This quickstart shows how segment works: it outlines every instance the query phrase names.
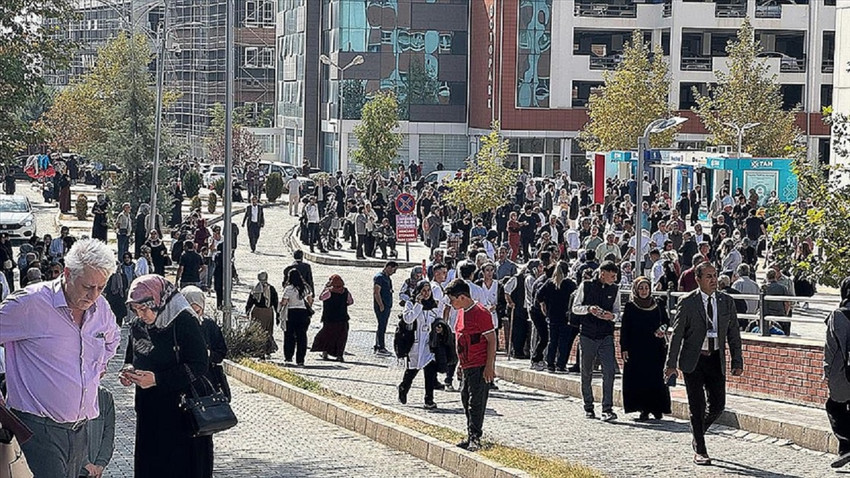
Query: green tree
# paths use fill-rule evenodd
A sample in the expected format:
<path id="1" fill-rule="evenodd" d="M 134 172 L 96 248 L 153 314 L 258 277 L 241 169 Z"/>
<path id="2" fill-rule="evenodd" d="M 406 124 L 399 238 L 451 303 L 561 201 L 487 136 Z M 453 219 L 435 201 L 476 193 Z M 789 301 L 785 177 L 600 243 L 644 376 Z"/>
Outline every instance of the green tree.
<path id="1" fill-rule="evenodd" d="M 710 85 L 705 96 L 695 90 L 696 106 L 693 110 L 700 118 L 710 134 L 708 140 L 712 144 L 737 145 L 737 131 L 725 123 L 742 124 L 759 122 L 761 124 L 743 137 L 743 150 L 755 156 L 768 157 L 781 157 L 788 155 L 799 132 L 794 123 L 795 112 L 782 110 L 783 101 L 776 72 L 771 72 L 766 60 L 758 57 L 762 50 L 760 43 L 755 39 L 754 31 L 749 19 L 745 19 L 737 34 L 736 40 L 728 43 L 726 48 L 729 72 L 715 71 L 717 85 Z"/>
<path id="2" fill-rule="evenodd" d="M 245 164 L 258 161 L 262 155 L 263 149 L 256 137 L 238 122 L 239 117 L 234 109 L 234 117 L 232 135 L 233 163 L 234 167 L 241 167 Z M 210 135 L 207 142 L 208 158 L 214 163 L 223 163 L 225 158 L 225 110 L 223 105 L 216 103 L 211 109 L 211 120 Z"/>
<path id="3" fill-rule="evenodd" d="M 269 175 L 266 181 L 265 185 L 266 191 L 266 195 L 269 202 L 274 202 L 283 194 L 284 184 L 283 179 L 278 171 Z"/>
<path id="4" fill-rule="evenodd" d="M 503 166 L 503 161 L 508 153 L 508 141 L 500 136 L 499 122 L 494 122 L 491 127 L 491 132 L 481 138 L 481 147 L 475 157 L 467 161 L 467 165 L 462 178 L 452 180 L 448 184 L 450 191 L 446 196 L 447 200 L 454 205 L 464 204 L 468 210 L 474 214 L 479 214 L 493 209 L 501 205 L 514 189 L 520 171 Z"/>
<path id="5" fill-rule="evenodd" d="M 193 197 L 198 195 L 201 185 L 201 177 L 198 171 L 194 169 L 190 169 L 183 177 L 182 182 L 184 192 L 187 197 Z"/>
<path id="6" fill-rule="evenodd" d="M 370 100 L 366 103 L 362 110 L 362 120 L 353 130 L 359 146 L 352 153 L 353 160 L 370 171 L 380 171 L 388 169 L 397 155 L 397 151 L 402 143 L 402 135 L 394 131 L 399 127 L 398 110 L 398 103 L 394 92 L 379 92 Z"/>
<path id="7" fill-rule="evenodd" d="M 361 119 L 361 113 L 366 101 L 365 81 L 357 79 L 349 79 L 343 81 L 343 118 L 356 120 Z"/>
<path id="8" fill-rule="evenodd" d="M 630 150 L 637 147 L 638 138 L 642 136 L 647 125 L 656 119 L 671 116 L 671 111 L 668 98 L 670 84 L 669 69 L 660 52 L 660 46 L 656 47 L 657 54 L 652 54 L 640 31 L 633 31 L 631 42 L 625 46 L 622 59 L 613 72 L 607 71 L 603 72 L 604 85 L 599 93 L 591 96 L 588 102 L 588 115 L 590 119 L 578 136 L 582 147 L 587 150 L 605 151 L 610 150 Z M 678 129 L 672 128 L 664 132 L 651 135 L 650 144 L 655 147 L 669 146 Z"/>
<path id="9" fill-rule="evenodd" d="M 846 233 L 850 225 L 850 184 L 841 179 L 847 172 L 808 161 L 802 149 L 796 151 L 795 172 L 799 180 L 798 194 L 802 199 L 789 204 L 779 204 L 769 207 L 767 232 L 773 255 L 778 262 L 791 269 L 793 274 L 831 287 L 838 287 L 850 268 L 850 236 Z M 839 158 L 848 159 L 847 140 L 850 130 L 850 120 L 844 115 L 834 114 L 828 108 L 825 112 L 825 120 L 832 128 L 836 135 L 832 154 Z M 812 238 L 816 251 L 807 260 L 798 260 L 795 256 L 795 246 L 800 240 Z"/>
<path id="10" fill-rule="evenodd" d="M 69 0 L 5 0 L 0 8 L 0 91 L 0 162 L 12 160 L 16 154 L 28 145 L 41 141 L 40 131 L 27 115 L 27 103 L 40 94 L 45 84 L 43 73 L 45 69 L 60 68 L 66 64 L 72 44 L 66 39 L 51 35 L 57 25 L 70 21 L 74 15 L 73 2 Z"/>

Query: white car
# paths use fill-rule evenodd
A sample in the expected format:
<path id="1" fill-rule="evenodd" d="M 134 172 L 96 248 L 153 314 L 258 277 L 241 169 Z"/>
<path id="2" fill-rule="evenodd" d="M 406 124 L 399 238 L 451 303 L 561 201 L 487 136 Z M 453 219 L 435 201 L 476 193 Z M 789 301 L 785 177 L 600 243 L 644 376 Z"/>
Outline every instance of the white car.
<path id="1" fill-rule="evenodd" d="M 36 221 L 32 209 L 32 205 L 26 196 L 20 195 L 0 195 L 0 232 L 7 233 L 11 242 L 23 242 L 27 241 L 37 233 Z"/>
<path id="2" fill-rule="evenodd" d="M 438 171 L 433 171 L 425 176 L 425 184 L 439 183 L 438 184 L 444 181 L 451 181 L 457 177 L 458 171 L 454 170 L 436 170 Z"/>
<path id="3" fill-rule="evenodd" d="M 214 183 L 220 178 L 225 178 L 225 166 L 220 164 L 213 164 L 210 168 L 202 177 L 202 185 L 207 188 L 211 188 Z M 233 171 L 233 177 L 241 182 L 244 175 L 242 169 L 234 166 Z"/>

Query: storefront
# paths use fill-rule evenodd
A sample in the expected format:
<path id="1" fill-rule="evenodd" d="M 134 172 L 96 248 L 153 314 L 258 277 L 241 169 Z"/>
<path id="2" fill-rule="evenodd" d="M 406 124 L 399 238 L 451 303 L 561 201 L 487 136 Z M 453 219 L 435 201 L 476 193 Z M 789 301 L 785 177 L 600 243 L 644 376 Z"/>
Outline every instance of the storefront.
<path id="1" fill-rule="evenodd" d="M 760 205 L 764 204 L 773 194 L 782 202 L 791 202 L 797 199 L 798 191 L 798 179 L 793 170 L 793 160 L 780 158 L 708 158 L 705 165 L 708 171 L 708 178 L 712 197 L 718 193 L 728 181 L 730 189 L 730 194 L 734 194 L 737 188 L 741 188 L 746 196 L 750 189 L 754 189 L 760 198 Z"/>

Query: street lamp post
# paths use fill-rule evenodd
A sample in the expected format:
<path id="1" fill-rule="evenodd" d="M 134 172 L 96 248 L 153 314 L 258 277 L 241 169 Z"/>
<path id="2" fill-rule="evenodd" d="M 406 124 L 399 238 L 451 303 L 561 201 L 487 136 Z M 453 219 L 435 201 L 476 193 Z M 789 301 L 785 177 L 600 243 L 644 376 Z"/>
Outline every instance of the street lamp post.
<path id="1" fill-rule="evenodd" d="M 161 141 L 161 123 L 163 104 L 163 96 L 165 69 L 164 65 L 165 59 L 167 39 L 172 30 L 179 25 L 166 26 L 167 14 L 157 29 L 155 40 L 157 49 L 156 107 L 155 128 L 155 147 L 152 176 L 150 203 L 150 213 L 147 226 L 149 231 L 156 228 L 158 183 L 160 161 Z M 202 26 L 202 22 L 189 22 L 178 26 L 185 28 Z"/>
<path id="2" fill-rule="evenodd" d="M 231 299 L 232 287 L 232 227 L 233 223 L 232 218 L 233 146 L 232 142 L 233 128 L 234 90 L 235 62 L 234 52 L 235 44 L 234 39 L 235 13 L 234 0 L 226 0 L 226 21 L 225 44 L 226 54 L 225 61 L 226 65 L 225 92 L 225 161 L 224 205 L 223 230 L 224 246 L 222 250 L 222 273 L 223 291 L 222 312 L 223 326 L 225 330 L 232 330 L 232 303 Z"/>
<path id="3" fill-rule="evenodd" d="M 760 122 L 752 122 L 741 125 L 731 122 L 724 122 L 723 124 L 728 127 L 735 129 L 737 133 L 737 156 L 741 158 L 742 152 L 742 142 L 745 131 L 760 125 Z"/>
<path id="4" fill-rule="evenodd" d="M 647 125 L 642 136 L 638 138 L 638 151 L 636 180 L 638 181 L 638 192 L 642 191 L 642 184 L 645 160 L 645 155 L 649 148 L 649 138 L 651 133 L 659 133 L 679 125 L 688 120 L 685 117 L 677 116 L 676 117 L 657 119 Z M 639 275 L 643 275 L 643 259 L 641 254 L 643 237 L 642 236 L 643 228 L 642 228 L 644 212 L 641 204 L 637 204 L 635 246 L 635 257 L 634 274 Z"/>
<path id="5" fill-rule="evenodd" d="M 330 66 L 336 69 L 339 73 L 337 99 L 338 106 L 337 117 L 338 149 L 338 170 L 342 170 L 342 132 L 343 110 L 343 94 L 342 90 L 343 86 L 344 73 L 348 68 L 359 65 L 364 63 L 364 58 L 361 54 L 356 56 L 346 65 L 342 68 L 334 62 L 326 55 L 320 55 L 320 61 L 324 64 Z"/>

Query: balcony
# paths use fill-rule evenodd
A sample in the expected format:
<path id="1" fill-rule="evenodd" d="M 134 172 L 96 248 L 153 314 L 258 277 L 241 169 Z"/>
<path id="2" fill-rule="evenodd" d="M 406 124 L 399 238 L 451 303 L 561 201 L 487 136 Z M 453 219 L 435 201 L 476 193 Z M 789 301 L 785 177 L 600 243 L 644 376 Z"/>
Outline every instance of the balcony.
<path id="1" fill-rule="evenodd" d="M 663 4 L 662 17 L 671 17 L 672 15 L 672 0 L 665 0 Z"/>
<path id="2" fill-rule="evenodd" d="M 627 18 L 636 18 L 637 14 L 637 9 L 636 5 L 632 3 L 626 4 L 615 4 L 596 2 L 579 3 L 575 3 L 574 16 L 581 17 L 604 17 Z"/>
<path id="3" fill-rule="evenodd" d="M 708 56 L 688 56 L 684 53 L 681 59 L 680 69 L 683 71 L 712 71 L 712 57 Z"/>
<path id="4" fill-rule="evenodd" d="M 781 52 L 762 52 L 757 56 L 761 58 L 768 58 L 777 59 L 779 64 L 779 71 L 782 73 L 802 73 L 806 71 L 806 58 L 797 58 Z"/>
<path id="5" fill-rule="evenodd" d="M 782 8 L 781 4 L 775 4 L 771 1 L 764 4 L 756 5 L 755 12 L 755 18 L 773 18 L 777 19 L 782 17 Z"/>
<path id="6" fill-rule="evenodd" d="M 747 7 L 746 3 L 741 4 L 737 3 L 731 4 L 715 4 L 715 18 L 742 18 L 746 17 L 747 11 Z"/>
<path id="7" fill-rule="evenodd" d="M 617 53 L 602 57 L 589 56 L 589 70 L 612 70 L 616 69 L 617 65 L 622 62 L 623 56 L 621 53 Z"/>
<path id="8" fill-rule="evenodd" d="M 827 59 L 822 59 L 822 73 L 833 73 L 834 71 L 834 61 L 831 57 Z"/>

